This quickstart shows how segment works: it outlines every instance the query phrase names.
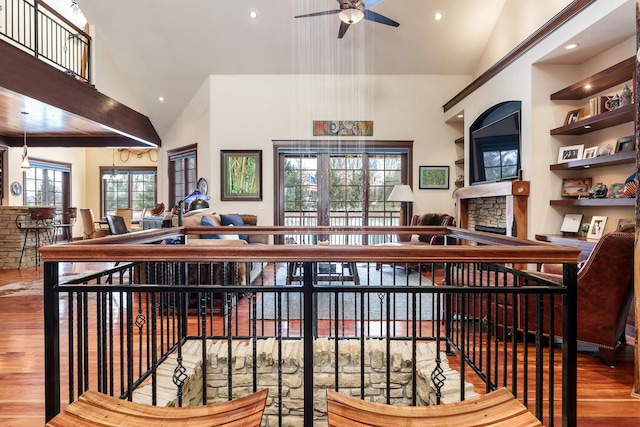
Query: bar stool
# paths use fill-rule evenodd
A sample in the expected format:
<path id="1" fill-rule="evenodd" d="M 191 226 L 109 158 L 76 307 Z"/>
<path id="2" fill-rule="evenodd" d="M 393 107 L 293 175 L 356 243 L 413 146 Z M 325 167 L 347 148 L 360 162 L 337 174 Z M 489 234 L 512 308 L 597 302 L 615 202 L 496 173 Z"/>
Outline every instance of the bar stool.
<path id="1" fill-rule="evenodd" d="M 69 207 L 65 213 L 63 213 L 61 220 L 56 221 L 56 230 L 54 234 L 54 243 L 57 243 L 58 235 L 57 229 L 61 229 L 63 231 L 61 232 L 66 242 L 71 242 L 73 239 L 72 233 L 72 229 L 75 224 L 77 220 L 77 207 Z"/>
<path id="2" fill-rule="evenodd" d="M 36 252 L 35 256 L 36 260 L 36 269 L 40 263 L 40 258 L 39 249 L 42 243 L 41 234 L 44 234 L 49 245 L 53 243 L 53 235 L 55 231 L 54 219 L 56 214 L 54 207 L 30 207 L 28 214 L 29 221 L 25 221 L 25 214 L 16 216 L 16 224 L 19 229 L 24 230 L 25 234 L 19 264 L 19 269 L 21 268 L 21 264 L 26 250 L 33 248 Z M 36 243 L 32 246 L 28 246 L 29 234 L 32 233 Z"/>

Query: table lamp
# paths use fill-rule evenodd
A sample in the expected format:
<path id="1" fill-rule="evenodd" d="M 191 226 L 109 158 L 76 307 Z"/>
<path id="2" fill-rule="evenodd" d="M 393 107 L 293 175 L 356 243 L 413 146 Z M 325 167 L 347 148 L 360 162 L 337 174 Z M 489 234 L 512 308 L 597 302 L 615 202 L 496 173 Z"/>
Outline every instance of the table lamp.
<path id="1" fill-rule="evenodd" d="M 394 202 L 401 202 L 400 215 L 400 226 L 405 226 L 405 216 L 404 203 L 411 203 L 415 201 L 412 190 L 410 185 L 402 184 L 400 185 L 395 185 L 392 191 L 388 197 L 387 201 Z"/>

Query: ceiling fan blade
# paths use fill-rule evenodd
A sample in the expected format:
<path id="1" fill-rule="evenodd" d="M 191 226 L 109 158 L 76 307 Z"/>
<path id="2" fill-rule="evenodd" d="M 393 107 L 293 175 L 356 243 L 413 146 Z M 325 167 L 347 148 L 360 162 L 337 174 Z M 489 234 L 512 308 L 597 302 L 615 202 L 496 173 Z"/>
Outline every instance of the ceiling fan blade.
<path id="1" fill-rule="evenodd" d="M 338 10 L 332 10 L 328 11 L 318 12 L 307 14 L 302 15 L 294 16 L 294 18 L 302 18 L 307 17 L 322 16 L 327 15 L 336 14 L 340 12 L 339 8 Z"/>
<path id="2" fill-rule="evenodd" d="M 370 10 L 365 10 L 364 13 L 364 19 L 378 23 L 379 23 L 395 27 L 398 27 L 400 24 L 393 20 L 377 13 Z"/>
<path id="3" fill-rule="evenodd" d="M 364 4 L 366 8 L 370 8 L 382 2 L 384 0 L 364 0 Z"/>
<path id="4" fill-rule="evenodd" d="M 339 39 L 343 38 L 343 37 L 349 28 L 350 26 L 350 24 L 346 23 L 341 21 L 341 25 L 340 25 L 338 37 Z"/>

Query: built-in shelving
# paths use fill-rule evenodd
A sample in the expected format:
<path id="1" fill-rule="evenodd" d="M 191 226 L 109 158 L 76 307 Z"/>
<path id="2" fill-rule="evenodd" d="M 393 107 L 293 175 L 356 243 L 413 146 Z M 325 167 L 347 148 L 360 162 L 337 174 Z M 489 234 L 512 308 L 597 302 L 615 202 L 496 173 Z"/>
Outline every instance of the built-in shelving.
<path id="1" fill-rule="evenodd" d="M 456 144 L 460 145 L 464 145 L 464 137 L 461 137 L 457 139 L 453 142 Z"/>
<path id="2" fill-rule="evenodd" d="M 551 130 L 550 135 L 581 135 L 628 122 L 633 121 L 635 108 L 635 105 L 632 104 L 594 116 L 563 126 Z"/>
<path id="3" fill-rule="evenodd" d="M 600 72 L 586 78 L 552 94 L 550 99 L 554 101 L 561 100 L 579 100 L 587 98 L 592 95 L 625 82 L 631 80 L 635 69 L 635 56 L 610 67 Z M 585 88 L 589 86 L 588 90 Z"/>
<path id="4" fill-rule="evenodd" d="M 636 60 L 634 56 L 573 84 L 550 95 L 550 99 L 554 101 L 577 100 L 585 100 L 629 81 L 635 81 Z M 633 123 L 635 119 L 635 112 L 636 106 L 632 104 L 596 115 L 550 130 L 551 136 L 570 135 L 568 136 L 582 135 L 626 123 Z M 550 171 L 582 171 L 589 168 L 599 168 L 636 163 L 636 151 L 624 151 L 610 155 L 578 160 L 550 165 Z M 550 206 L 587 208 L 594 207 L 602 208 L 611 207 L 634 207 L 636 203 L 636 198 L 613 198 L 577 199 L 566 198 L 549 201 Z M 576 142 L 579 140 L 571 139 Z"/>
<path id="5" fill-rule="evenodd" d="M 601 198 L 597 199 L 568 199 L 550 200 L 550 206 L 568 206 L 591 207 L 602 207 L 625 206 L 635 206 L 636 200 L 635 198 Z"/>
<path id="6" fill-rule="evenodd" d="M 581 169 L 605 167 L 623 164 L 631 164 L 635 162 L 636 156 L 635 151 L 625 151 L 606 156 L 602 156 L 586 159 L 577 160 L 564 163 L 554 164 L 550 165 L 550 170 L 564 170 Z"/>

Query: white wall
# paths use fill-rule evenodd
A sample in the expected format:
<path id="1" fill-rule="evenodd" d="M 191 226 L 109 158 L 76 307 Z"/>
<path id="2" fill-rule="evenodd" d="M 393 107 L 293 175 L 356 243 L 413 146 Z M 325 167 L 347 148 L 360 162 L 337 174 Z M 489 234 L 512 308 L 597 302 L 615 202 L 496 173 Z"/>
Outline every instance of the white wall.
<path id="1" fill-rule="evenodd" d="M 204 128 L 202 88 L 170 130 L 163 141 L 163 151 L 198 142 L 198 174 L 208 180 L 212 204 L 221 212 L 256 212 L 259 216 L 259 225 L 273 225 L 274 199 L 274 164 L 272 140 L 300 140 L 323 139 L 312 135 L 312 120 L 374 120 L 374 135 L 364 139 L 379 140 L 414 140 L 413 180 L 415 197 L 414 213 L 435 212 L 454 213 L 454 205 L 451 197 L 455 175 L 454 161 L 457 157 L 454 140 L 461 136 L 456 129 L 444 125 L 444 117 L 441 106 L 470 81 L 469 76 L 396 76 L 238 75 L 222 76 L 210 76 L 209 133 Z M 261 149 L 263 154 L 263 202 L 220 202 L 220 149 Z M 419 190 L 417 186 L 419 165 L 450 165 L 451 188 L 447 190 Z M 167 194 L 165 185 L 161 191 L 165 198 Z"/>

